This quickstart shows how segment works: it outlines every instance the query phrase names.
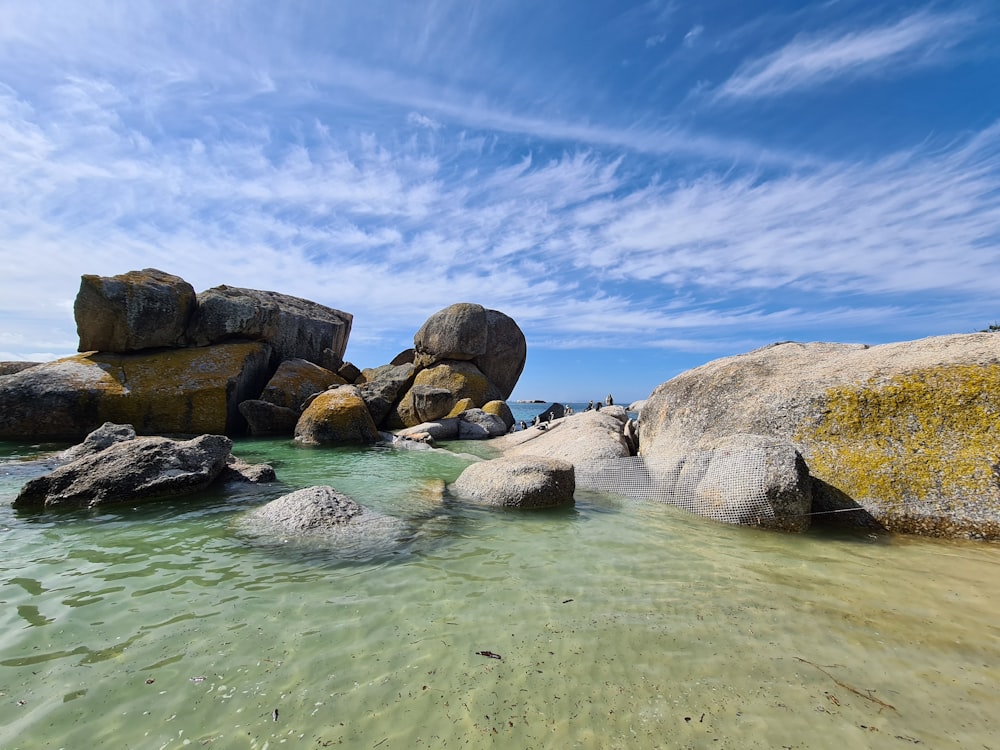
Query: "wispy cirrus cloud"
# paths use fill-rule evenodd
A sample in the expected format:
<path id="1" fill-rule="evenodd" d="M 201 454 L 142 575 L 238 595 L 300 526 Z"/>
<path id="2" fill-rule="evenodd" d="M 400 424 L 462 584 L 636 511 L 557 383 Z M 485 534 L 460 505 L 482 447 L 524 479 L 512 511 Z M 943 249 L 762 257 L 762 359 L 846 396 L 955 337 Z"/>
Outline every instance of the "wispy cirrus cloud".
<path id="1" fill-rule="evenodd" d="M 888 75 L 926 62 L 937 54 L 958 44 L 968 33 L 975 17 L 967 13 L 944 14 L 920 11 L 891 24 L 859 30 L 844 30 L 820 35 L 800 36 L 775 52 L 744 64 L 715 91 L 715 99 L 734 100 L 773 97 L 823 84 L 835 79 Z"/>

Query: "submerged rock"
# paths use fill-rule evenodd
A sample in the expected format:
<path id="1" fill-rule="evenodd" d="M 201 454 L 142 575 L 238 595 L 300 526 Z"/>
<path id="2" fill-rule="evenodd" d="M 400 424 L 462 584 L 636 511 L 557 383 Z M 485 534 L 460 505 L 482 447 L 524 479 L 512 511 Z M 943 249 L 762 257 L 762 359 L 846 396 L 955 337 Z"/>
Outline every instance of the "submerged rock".
<path id="1" fill-rule="evenodd" d="M 536 456 L 509 456 L 471 464 L 461 474 L 452 486 L 454 493 L 474 503 L 492 506 L 525 509 L 547 508 L 573 505 L 575 486 L 574 469 L 572 464 L 561 460 Z"/>

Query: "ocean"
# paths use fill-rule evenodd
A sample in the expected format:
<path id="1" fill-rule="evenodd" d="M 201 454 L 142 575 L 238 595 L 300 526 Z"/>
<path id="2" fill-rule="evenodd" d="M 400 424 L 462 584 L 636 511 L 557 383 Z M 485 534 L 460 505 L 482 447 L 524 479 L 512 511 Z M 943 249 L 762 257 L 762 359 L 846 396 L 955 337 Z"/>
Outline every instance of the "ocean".
<path id="1" fill-rule="evenodd" d="M 90 512 L 21 514 L 9 505 L 25 481 L 47 470 L 58 447 L 0 442 L 0 747 L 9 750 L 43 748 L 390 748 L 487 747 L 520 748 L 993 748 L 1000 733 L 996 691 L 1000 678 L 1000 544 L 823 532 L 788 534 L 717 524 L 666 505 L 638 503 L 616 495 L 577 491 L 575 508 L 525 513 L 500 512 L 467 505 L 441 491 L 475 458 L 461 442 L 430 452 L 384 448 L 303 448 L 286 439 L 241 439 L 233 450 L 240 458 L 274 464 L 280 483 L 132 507 L 126 504 Z M 407 531 L 396 539 L 345 548 L 255 537 L 242 522 L 249 510 L 287 491 L 312 484 L 330 484 L 371 508 L 405 519 Z M 548 404 L 511 405 L 526 421 Z"/>

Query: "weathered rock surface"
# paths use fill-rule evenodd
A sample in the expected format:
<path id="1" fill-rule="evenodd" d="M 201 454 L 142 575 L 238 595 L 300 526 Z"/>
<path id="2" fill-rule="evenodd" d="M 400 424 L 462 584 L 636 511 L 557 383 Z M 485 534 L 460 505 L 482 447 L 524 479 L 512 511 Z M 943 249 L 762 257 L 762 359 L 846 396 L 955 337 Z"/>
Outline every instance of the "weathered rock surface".
<path id="1" fill-rule="evenodd" d="M 995 332 L 938 337 L 878 346 L 784 343 L 709 363 L 682 374 L 658 387 L 641 410 L 640 449 L 647 460 L 682 455 L 700 450 L 731 433 L 754 433 L 792 444 L 800 451 L 824 495 L 837 494 L 858 504 L 890 530 L 923 534 L 1000 539 L 1000 477 L 997 426 L 1000 422 L 1000 338 Z"/>
<path id="2" fill-rule="evenodd" d="M 509 397 L 524 367 L 526 356 L 526 343 L 523 333 L 513 319 L 501 312 L 487 309 L 475 303 L 456 303 L 432 315 L 414 335 L 414 362 L 418 369 L 428 368 L 445 361 L 471 361 L 495 386 L 501 400 Z"/>
<path id="3" fill-rule="evenodd" d="M 709 444 L 703 450 L 652 459 L 635 456 L 581 464 L 576 466 L 577 486 L 622 494 L 636 499 L 667 503 L 721 522 L 790 531 L 803 531 L 810 527 L 813 484 L 804 460 L 791 444 L 773 438 L 751 435 L 732 435 Z"/>
<path id="4" fill-rule="evenodd" d="M 256 399 L 249 399 L 241 402 L 238 406 L 239 412 L 246 422 L 248 434 L 256 436 L 269 436 L 292 435 L 298 420 L 301 415 L 299 411 L 276 405 L 267 401 Z"/>
<path id="5" fill-rule="evenodd" d="M 507 455 L 535 455 L 562 459 L 574 465 L 596 462 L 630 455 L 629 446 L 623 434 L 626 422 L 624 410 L 618 406 L 598 411 L 580 412 L 551 422 L 496 438 L 491 444 Z"/>
<path id="6" fill-rule="evenodd" d="M 272 346 L 279 360 L 302 358 L 333 371 L 341 367 L 353 319 L 352 315 L 308 300 L 274 292 L 232 287 L 222 285 L 197 294 L 197 309 L 189 329 L 189 339 L 196 347 L 239 339 L 266 341 Z"/>
<path id="7" fill-rule="evenodd" d="M 151 348 L 183 346 L 188 324 L 196 308 L 196 295 L 192 286 L 179 277 L 151 268 L 111 277 L 84 275 L 73 307 L 79 336 L 79 352 L 94 351 L 128 353 Z"/>
<path id="8" fill-rule="evenodd" d="M 574 503 L 575 482 L 573 464 L 557 459 L 535 456 L 507 456 L 473 464 L 465 468 L 452 487 L 452 491 L 459 496 L 479 504 L 499 507 L 529 509 L 568 506 Z"/>
<path id="9" fill-rule="evenodd" d="M 381 426 L 386 422 L 401 394 L 405 393 L 413 383 L 416 371 L 412 364 L 390 365 L 364 370 L 362 374 L 364 382 L 358 386 L 360 395 L 365 402 L 375 424 Z"/>
<path id="10" fill-rule="evenodd" d="M 260 393 L 269 374 L 270 346 L 257 342 L 236 342 L 209 347 L 159 350 L 135 354 L 89 353 L 49 362 L 0 379 L 0 439 L 79 440 L 105 422 L 133 425 L 139 434 L 237 434 L 246 427 L 237 404 Z"/>
<path id="11" fill-rule="evenodd" d="M 3 362 L 0 362 L 0 377 L 11 374 L 17 373 L 40 364 L 35 362 L 17 361 L 7 361 Z"/>
<path id="12" fill-rule="evenodd" d="M 13 502 L 13 507 L 20 509 L 81 509 L 116 503 L 139 503 L 196 492 L 205 488 L 214 481 L 225 468 L 232 444 L 229 438 L 218 435 L 203 435 L 185 442 L 159 437 L 143 437 L 113 443 L 102 450 L 81 457 L 27 483 Z"/>
<path id="13" fill-rule="evenodd" d="M 317 396 L 309 405 L 299 419 L 294 432 L 295 440 L 302 443 L 316 445 L 330 443 L 374 443 L 379 441 L 379 433 L 357 386 L 346 385 L 330 389 Z"/>
<path id="14" fill-rule="evenodd" d="M 500 415 L 487 413 L 484 409 L 473 408 L 464 411 L 454 417 L 449 417 L 422 423 L 418 425 L 400 430 L 396 433 L 399 437 L 422 440 L 424 435 L 429 436 L 433 441 L 462 440 L 481 440 L 504 435 L 508 429 Z"/>
<path id="15" fill-rule="evenodd" d="M 471 362 L 450 360 L 419 371 L 414 378 L 413 385 L 402 397 L 396 407 L 394 413 L 389 416 L 387 424 L 390 428 L 410 427 L 428 420 L 421 415 L 417 405 L 423 402 L 417 394 L 428 389 L 437 389 L 450 393 L 450 403 L 443 414 L 447 414 L 460 400 L 467 398 L 478 407 L 502 397 L 496 386 Z"/>
<path id="16" fill-rule="evenodd" d="M 282 361 L 262 392 L 259 399 L 301 414 L 304 409 L 305 402 L 314 394 L 324 391 L 333 385 L 347 384 L 345 379 L 330 370 L 304 359 L 296 358 Z"/>

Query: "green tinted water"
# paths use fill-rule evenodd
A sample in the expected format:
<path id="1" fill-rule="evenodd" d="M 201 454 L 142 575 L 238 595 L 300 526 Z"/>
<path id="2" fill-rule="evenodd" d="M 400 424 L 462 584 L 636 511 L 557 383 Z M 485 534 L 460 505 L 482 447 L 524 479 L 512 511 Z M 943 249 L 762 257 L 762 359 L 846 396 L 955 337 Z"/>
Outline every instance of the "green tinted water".
<path id="1" fill-rule="evenodd" d="M 245 441 L 234 452 L 251 460 L 271 459 L 286 486 L 92 513 L 28 516 L 14 515 L 9 504 L 23 482 L 44 468 L 17 461 L 9 444 L 0 477 L 0 748 L 358 747 L 805 748 L 1000 748 L 1000 546 L 927 540 L 784 534 L 718 525 L 667 506 L 641 505 L 615 497 L 579 492 L 574 510 L 526 514 L 489 512 L 437 497 L 436 482 L 454 480 L 468 460 L 445 453 L 301 449 L 279 441 Z M 342 551 L 256 540 L 239 525 L 248 509 L 294 487 L 329 482 L 372 508 L 411 519 L 411 530 L 397 542 Z"/>

